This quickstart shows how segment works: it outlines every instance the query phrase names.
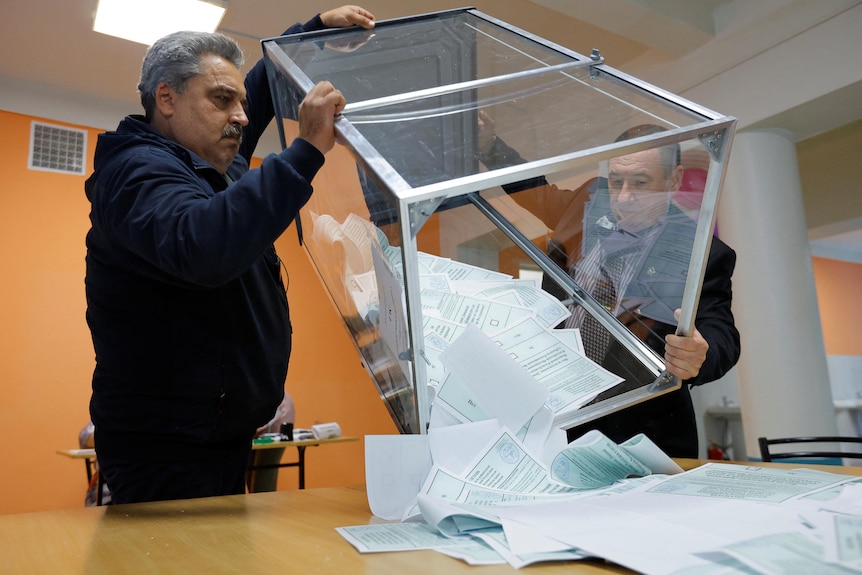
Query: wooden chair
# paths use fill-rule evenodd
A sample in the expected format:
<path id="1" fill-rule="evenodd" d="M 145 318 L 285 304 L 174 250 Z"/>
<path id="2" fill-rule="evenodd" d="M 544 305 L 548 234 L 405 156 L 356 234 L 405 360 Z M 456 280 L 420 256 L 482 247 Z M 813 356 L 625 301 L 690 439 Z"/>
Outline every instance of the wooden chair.
<path id="1" fill-rule="evenodd" d="M 840 459 L 847 458 L 862 459 L 862 451 L 849 451 L 850 445 L 846 445 L 846 450 L 839 445 L 837 450 L 825 450 L 808 446 L 808 450 L 775 453 L 770 450 L 770 446 L 781 444 L 808 444 L 812 443 L 857 444 L 862 445 L 862 437 L 838 436 L 800 436 L 796 437 L 775 438 L 771 439 L 764 437 L 758 438 L 762 461 L 767 462 L 778 459 L 823 458 Z"/>

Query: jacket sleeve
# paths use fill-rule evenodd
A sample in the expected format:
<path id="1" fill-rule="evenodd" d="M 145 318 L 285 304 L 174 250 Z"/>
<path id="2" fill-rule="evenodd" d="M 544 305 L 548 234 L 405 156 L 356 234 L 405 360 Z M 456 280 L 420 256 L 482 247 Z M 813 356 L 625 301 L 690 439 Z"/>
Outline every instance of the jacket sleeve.
<path id="1" fill-rule="evenodd" d="M 706 359 L 697 376 L 684 382 L 689 385 L 701 385 L 718 379 L 726 374 L 736 363 L 740 355 L 740 335 L 735 325 L 731 308 L 732 296 L 731 277 L 735 266 L 736 254 L 731 248 L 715 237 L 708 261 L 695 321 L 695 325 L 709 345 Z"/>
<path id="2" fill-rule="evenodd" d="M 97 220 L 94 224 L 114 245 L 138 257 L 123 264 L 135 267 L 136 272 L 171 283 L 207 287 L 222 285 L 247 270 L 290 224 L 312 193 L 311 181 L 325 159 L 314 147 L 298 139 L 284 152 L 268 156 L 259 168 L 248 172 L 218 194 L 178 157 L 155 147 L 137 147 L 103 171 L 90 194 Z"/>
<path id="3" fill-rule="evenodd" d="M 249 162 L 259 141 L 274 116 L 274 106 L 264 60 L 260 58 L 245 77 L 245 86 L 247 94 L 249 124 L 244 128 L 243 140 L 239 153 Z M 283 36 L 324 29 L 324 25 L 319 14 L 304 24 L 296 23 L 283 32 Z"/>

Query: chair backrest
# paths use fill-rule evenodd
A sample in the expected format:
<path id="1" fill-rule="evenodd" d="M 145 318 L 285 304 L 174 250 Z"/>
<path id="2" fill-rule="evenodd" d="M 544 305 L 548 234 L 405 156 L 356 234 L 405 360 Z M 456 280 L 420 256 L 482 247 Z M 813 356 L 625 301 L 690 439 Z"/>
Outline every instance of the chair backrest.
<path id="1" fill-rule="evenodd" d="M 862 448 L 862 437 L 838 436 L 800 436 L 796 437 L 775 438 L 771 439 L 764 437 L 758 438 L 762 461 L 768 462 L 776 459 L 805 458 L 847 458 L 862 459 L 862 451 L 849 451 L 842 448 L 840 444 L 859 444 Z M 827 443 L 839 444 L 838 450 L 827 450 L 816 448 L 803 451 L 798 451 L 774 453 L 770 450 L 770 446 L 778 444 L 810 444 L 812 443 L 822 444 Z"/>

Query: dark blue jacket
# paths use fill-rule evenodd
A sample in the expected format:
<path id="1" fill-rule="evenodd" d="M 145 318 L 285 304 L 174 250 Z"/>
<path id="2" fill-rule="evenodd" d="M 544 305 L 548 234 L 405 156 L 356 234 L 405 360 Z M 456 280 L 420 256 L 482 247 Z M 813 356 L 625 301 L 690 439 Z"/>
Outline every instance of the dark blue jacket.
<path id="1" fill-rule="evenodd" d="M 312 193 L 311 181 L 324 162 L 323 154 L 299 138 L 280 154 L 267 156 L 259 169 L 248 171 L 253 148 L 275 113 L 264 66 L 260 60 L 245 78 L 250 112 L 241 150 L 227 171 L 232 184 L 203 159 L 155 130 L 140 116 L 127 116 L 115 131 L 98 136 L 93 173 L 84 186 L 91 205 L 91 228 L 87 236 L 86 277 L 87 316 L 97 357 L 90 408 L 100 448 L 121 447 L 128 455 L 170 451 L 173 445 L 218 445 L 249 440 L 257 427 L 269 421 L 283 397 L 291 342 L 291 328 L 287 299 L 273 243 L 290 224 Z M 318 17 L 302 26 L 294 25 L 287 34 L 323 27 Z"/>

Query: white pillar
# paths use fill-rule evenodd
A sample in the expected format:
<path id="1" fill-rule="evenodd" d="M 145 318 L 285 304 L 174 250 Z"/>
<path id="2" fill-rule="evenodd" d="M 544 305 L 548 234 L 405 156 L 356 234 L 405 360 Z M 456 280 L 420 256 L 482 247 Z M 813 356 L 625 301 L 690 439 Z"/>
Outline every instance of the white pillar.
<path id="1" fill-rule="evenodd" d="M 746 449 L 749 459 L 760 460 L 757 437 L 769 437 L 836 434 L 837 429 L 812 267 L 795 147 L 789 133 L 779 130 L 739 132 L 734 139 L 719 211 L 720 236 L 737 251 L 737 264 L 733 278 L 733 307 L 737 326 L 741 335 L 742 350 L 737 370 Z"/>

